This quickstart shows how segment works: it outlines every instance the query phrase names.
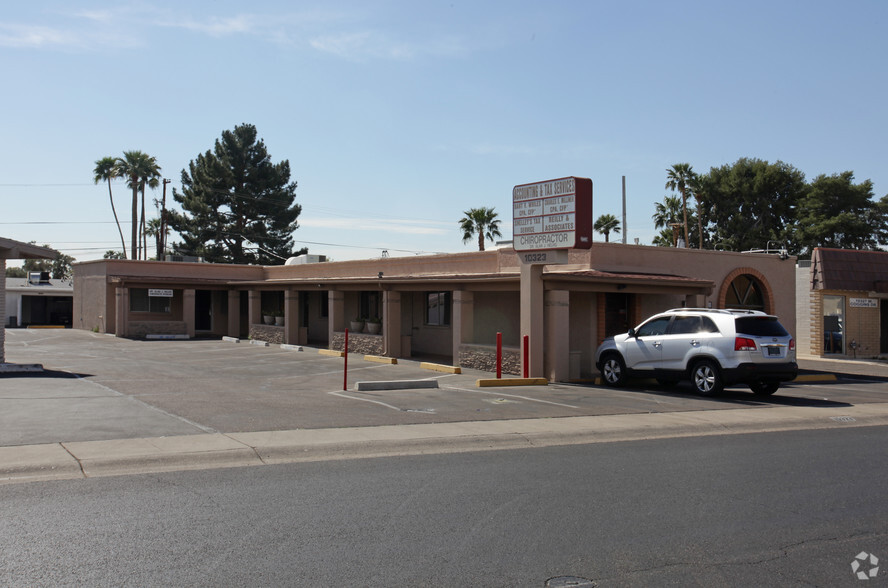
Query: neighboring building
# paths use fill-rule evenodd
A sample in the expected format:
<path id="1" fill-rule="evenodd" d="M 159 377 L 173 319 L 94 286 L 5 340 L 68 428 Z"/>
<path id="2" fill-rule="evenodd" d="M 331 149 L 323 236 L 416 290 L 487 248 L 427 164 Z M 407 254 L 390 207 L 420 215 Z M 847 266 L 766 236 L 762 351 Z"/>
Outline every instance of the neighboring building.
<path id="1" fill-rule="evenodd" d="M 3 325 L 7 327 L 49 326 L 71 326 L 73 314 L 73 282 L 50 279 L 46 272 L 31 272 L 30 278 L 6 278 L 6 296 L 5 315 L 1 317 Z"/>
<path id="2" fill-rule="evenodd" d="M 27 259 L 31 258 L 42 259 L 53 259 L 59 254 L 55 251 L 47 248 L 0 237 L 0 274 L 4 279 L 0 280 L 0 317 L 6 317 L 6 282 L 5 277 L 7 259 Z M 5 327 L 0 324 L 0 371 L 7 371 L 14 368 L 5 363 Z"/>
<path id="3" fill-rule="evenodd" d="M 795 260 L 771 255 L 598 243 L 588 250 L 570 250 L 567 265 L 549 265 L 531 272 L 512 248 L 457 254 L 270 266 L 255 266 L 115 260 L 101 260 L 74 264 L 74 327 L 136 338 L 153 335 L 228 336 L 342 349 L 345 330 L 354 317 L 381 319 L 381 335 L 350 332 L 350 351 L 403 358 L 422 357 L 465 367 L 493 370 L 497 332 L 502 333 L 505 372 L 520 373 L 522 334 L 535 333 L 528 345 L 532 375 L 561 381 L 594 375 L 593 354 L 603 337 L 624 331 L 655 312 L 675 307 L 751 308 L 777 314 L 789 329 L 795 324 Z M 262 317 L 266 312 L 285 315 L 284 326 L 264 325 Z"/>
<path id="4" fill-rule="evenodd" d="M 798 317 L 798 342 L 800 352 L 816 356 L 861 357 L 870 358 L 888 354 L 888 307 L 884 304 L 888 296 L 888 252 L 816 248 L 809 262 L 799 262 L 797 273 L 797 287 L 799 296 Z"/>

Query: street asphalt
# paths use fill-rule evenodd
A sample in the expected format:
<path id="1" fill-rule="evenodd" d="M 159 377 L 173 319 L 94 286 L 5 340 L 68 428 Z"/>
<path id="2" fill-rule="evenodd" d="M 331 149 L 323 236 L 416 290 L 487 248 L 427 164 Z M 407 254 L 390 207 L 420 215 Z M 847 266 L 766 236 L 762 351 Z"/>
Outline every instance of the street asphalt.
<path id="1" fill-rule="evenodd" d="M 394 364 L 350 354 L 347 375 L 343 358 L 312 347 L 286 348 L 220 340 L 137 341 L 84 331 L 10 329 L 6 331 L 6 361 L 17 364 L 42 363 L 43 373 L 3 373 L 0 377 L 0 483 L 130 473 L 416 453 L 447 452 L 711 434 L 888 424 L 888 392 L 880 385 L 860 388 L 837 399 L 809 393 L 808 384 L 842 381 L 888 381 L 888 362 L 800 358 L 801 377 L 768 399 L 757 398 L 744 387 L 732 388 L 717 398 L 696 397 L 687 386 L 666 390 L 642 382 L 621 390 L 588 383 L 481 387 L 478 381 L 493 379 L 493 374 L 470 370 L 454 373 L 446 366 L 401 360 Z"/>

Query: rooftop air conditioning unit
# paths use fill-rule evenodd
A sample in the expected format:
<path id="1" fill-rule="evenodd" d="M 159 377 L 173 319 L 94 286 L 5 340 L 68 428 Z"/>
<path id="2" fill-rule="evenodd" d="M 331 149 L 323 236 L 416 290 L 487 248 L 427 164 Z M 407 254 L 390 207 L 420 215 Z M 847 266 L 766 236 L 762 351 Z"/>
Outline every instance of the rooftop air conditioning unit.
<path id="1" fill-rule="evenodd" d="M 204 263 L 204 258 L 197 256 L 191 256 L 177 255 L 167 254 L 165 257 L 165 261 L 172 262 L 181 262 L 200 263 Z"/>
<path id="2" fill-rule="evenodd" d="M 294 257 L 291 257 L 286 260 L 285 265 L 297 265 L 326 262 L 326 256 L 324 255 L 306 254 Z"/>

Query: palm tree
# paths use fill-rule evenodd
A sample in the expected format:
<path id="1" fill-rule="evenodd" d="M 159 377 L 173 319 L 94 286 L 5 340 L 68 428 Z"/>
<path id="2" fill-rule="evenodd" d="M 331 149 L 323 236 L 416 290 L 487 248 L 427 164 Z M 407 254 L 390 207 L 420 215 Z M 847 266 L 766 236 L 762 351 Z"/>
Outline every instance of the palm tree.
<path id="1" fill-rule="evenodd" d="M 702 196 L 703 186 L 701 177 L 698 174 L 694 173 L 689 183 L 688 188 L 689 193 L 695 198 L 697 210 L 697 217 L 699 241 L 699 249 L 703 249 L 702 208 Z"/>
<path id="2" fill-rule="evenodd" d="M 126 259 L 126 248 L 125 241 L 115 207 L 113 200 L 111 185 L 111 180 L 118 177 L 117 160 L 113 157 L 108 156 L 96 161 L 96 166 L 94 170 L 94 183 L 97 184 L 101 181 L 107 181 L 108 185 L 110 202 L 121 240 L 123 254 L 123 258 Z"/>
<path id="3" fill-rule="evenodd" d="M 690 164 L 686 163 L 677 163 L 667 170 L 667 180 L 665 187 L 673 191 L 677 190 L 681 193 L 682 201 L 684 238 L 685 243 L 688 243 L 687 199 L 687 193 L 689 184 L 691 180 L 695 175 Z"/>
<path id="4" fill-rule="evenodd" d="M 123 158 L 117 159 L 117 171 L 118 175 L 126 178 L 127 186 L 133 190 L 132 203 L 132 243 L 131 248 L 132 258 L 141 259 L 139 242 L 140 230 L 143 226 L 145 214 L 144 197 L 145 185 L 154 188 L 159 185 L 160 167 L 157 163 L 155 158 L 139 150 L 135 151 L 125 151 Z M 142 216 L 139 220 L 139 203 L 138 199 L 140 190 L 142 195 Z"/>
<path id="5" fill-rule="evenodd" d="M 655 213 L 652 217 L 656 229 L 663 229 L 659 237 L 655 239 L 654 245 L 667 246 L 670 242 L 673 247 L 677 245 L 676 241 L 677 235 L 674 226 L 680 224 L 680 220 L 682 212 L 680 197 L 665 195 L 663 203 L 655 203 Z M 666 240 L 667 235 L 670 238 Z"/>
<path id="6" fill-rule="evenodd" d="M 620 222 L 613 214 L 603 214 L 595 222 L 593 226 L 594 230 L 603 234 L 605 238 L 605 242 L 609 242 L 609 232 L 620 233 Z"/>
<path id="7" fill-rule="evenodd" d="M 161 227 L 162 225 L 160 217 L 149 219 L 146 226 L 145 232 L 147 236 L 151 236 L 155 238 L 156 250 L 156 259 L 159 261 L 163 260 L 164 237 L 169 235 L 170 230 L 166 225 L 162 231 Z"/>
<path id="8" fill-rule="evenodd" d="M 466 243 L 476 235 L 478 239 L 479 251 L 485 251 L 484 243 L 486 239 L 494 240 L 497 237 L 502 236 L 499 230 L 500 221 L 494 208 L 480 207 L 482 208 L 473 208 L 464 212 L 465 217 L 459 221 L 460 228 L 463 232 L 463 242 Z"/>

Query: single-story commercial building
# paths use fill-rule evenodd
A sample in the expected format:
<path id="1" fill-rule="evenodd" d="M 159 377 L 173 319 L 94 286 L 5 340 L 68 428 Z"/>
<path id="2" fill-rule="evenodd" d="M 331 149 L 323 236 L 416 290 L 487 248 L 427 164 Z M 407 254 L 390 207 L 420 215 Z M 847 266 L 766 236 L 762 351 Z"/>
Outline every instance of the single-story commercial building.
<path id="1" fill-rule="evenodd" d="M 875 357 L 888 354 L 888 308 L 885 303 L 888 298 L 888 252 L 816 248 L 810 261 L 799 262 L 797 274 L 797 289 L 799 293 L 799 303 L 797 311 L 798 329 L 798 350 L 816 356 L 851 357 Z"/>
<path id="2" fill-rule="evenodd" d="M 73 283 L 69 281 L 51 279 L 46 272 L 31 272 L 28 278 L 6 278 L 5 314 L 0 316 L 3 325 L 9 328 L 35 326 L 71 326 L 73 315 Z"/>
<path id="3" fill-rule="evenodd" d="M 520 374 L 524 334 L 529 336 L 528 351 L 532 375 L 561 381 L 594 375 L 594 350 L 606 336 L 622 332 L 655 312 L 674 307 L 750 308 L 777 314 L 790 330 L 795 326 L 795 259 L 766 254 L 692 250 L 596 242 L 591 249 L 566 251 L 560 265 L 528 266 L 513 248 L 468 253 L 270 266 L 256 266 L 116 260 L 101 260 L 74 264 L 74 327 L 130 337 L 165 335 L 250 337 L 276 343 L 305 344 L 342 349 L 349 328 L 350 351 L 403 358 L 425 357 L 459 366 L 493 370 L 497 332 L 502 334 L 505 372 Z M 379 319 L 380 334 L 369 334 L 367 323 L 350 325 L 354 319 Z M 264 315 L 282 315 L 282 326 L 265 324 Z"/>

